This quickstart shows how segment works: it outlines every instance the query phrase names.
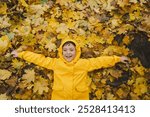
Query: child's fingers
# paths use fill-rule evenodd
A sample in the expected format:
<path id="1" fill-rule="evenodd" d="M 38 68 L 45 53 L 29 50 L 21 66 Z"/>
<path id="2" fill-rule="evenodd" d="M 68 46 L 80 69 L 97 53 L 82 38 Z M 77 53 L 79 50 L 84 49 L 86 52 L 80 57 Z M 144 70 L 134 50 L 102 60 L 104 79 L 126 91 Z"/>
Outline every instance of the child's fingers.
<path id="1" fill-rule="evenodd" d="M 18 52 L 15 50 L 10 53 L 14 56 L 12 57 L 18 57 Z"/>
<path id="2" fill-rule="evenodd" d="M 129 58 L 125 56 L 122 56 L 121 58 L 121 62 L 126 63 L 130 63 L 131 62 Z"/>

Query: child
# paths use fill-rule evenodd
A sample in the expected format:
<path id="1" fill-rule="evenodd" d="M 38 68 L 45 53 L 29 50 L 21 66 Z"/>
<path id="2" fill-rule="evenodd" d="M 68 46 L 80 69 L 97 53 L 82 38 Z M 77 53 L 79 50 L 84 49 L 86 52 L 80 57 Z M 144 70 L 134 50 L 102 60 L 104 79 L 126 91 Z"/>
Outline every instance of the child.
<path id="1" fill-rule="evenodd" d="M 114 66 L 117 62 L 124 62 L 129 59 L 126 58 L 128 57 L 108 56 L 104 56 L 95 58 L 83 59 L 80 58 L 81 51 L 79 45 L 73 40 L 64 40 L 60 46 L 58 50 L 59 58 L 55 58 L 45 57 L 42 55 L 27 51 L 20 52 L 14 51 L 11 53 L 15 56 L 13 57 L 18 57 L 35 64 L 54 71 L 54 84 L 52 88 L 53 89 L 52 96 L 52 100 L 88 100 L 89 98 L 89 92 L 87 82 L 87 73 L 93 70 L 97 69 L 110 67 Z"/>

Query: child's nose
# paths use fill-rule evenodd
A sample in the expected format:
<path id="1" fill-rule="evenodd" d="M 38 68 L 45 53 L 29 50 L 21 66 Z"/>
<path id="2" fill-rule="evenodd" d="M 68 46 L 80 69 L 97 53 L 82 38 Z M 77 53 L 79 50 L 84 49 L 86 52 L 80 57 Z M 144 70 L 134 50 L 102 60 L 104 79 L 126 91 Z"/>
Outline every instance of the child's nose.
<path id="1" fill-rule="evenodd" d="M 72 52 L 68 51 L 67 50 L 67 54 L 70 54 Z"/>

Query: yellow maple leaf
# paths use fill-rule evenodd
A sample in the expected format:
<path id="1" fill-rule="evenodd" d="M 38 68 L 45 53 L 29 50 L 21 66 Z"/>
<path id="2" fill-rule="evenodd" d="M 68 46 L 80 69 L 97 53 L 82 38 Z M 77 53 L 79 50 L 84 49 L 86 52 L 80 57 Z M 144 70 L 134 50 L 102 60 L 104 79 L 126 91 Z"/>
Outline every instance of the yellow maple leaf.
<path id="1" fill-rule="evenodd" d="M 122 71 L 120 70 L 109 69 L 108 72 L 109 74 L 115 78 L 118 78 L 122 76 Z"/>
<path id="2" fill-rule="evenodd" d="M 128 80 L 127 84 L 129 85 L 133 85 L 134 81 L 134 79 L 130 79 L 132 80 Z"/>
<path id="3" fill-rule="evenodd" d="M 31 30 L 31 26 L 27 25 L 23 26 L 17 26 L 16 30 L 15 28 L 14 31 L 16 33 L 18 33 L 18 35 L 25 36 L 29 34 Z"/>
<path id="4" fill-rule="evenodd" d="M 32 16 L 31 23 L 32 24 L 35 26 L 43 25 L 44 23 L 44 18 L 36 15 L 34 16 Z"/>
<path id="5" fill-rule="evenodd" d="M 55 18 L 53 17 L 59 18 L 62 14 L 62 9 L 61 11 L 60 7 L 53 7 L 52 9 L 51 7 L 51 12 L 52 16 L 50 17 L 52 17 Z"/>
<path id="6" fill-rule="evenodd" d="M 63 6 L 68 6 L 68 4 L 69 0 L 56 0 L 56 3 L 60 4 L 61 6 L 65 5 Z"/>
<path id="7" fill-rule="evenodd" d="M 89 17 L 88 18 L 89 22 L 91 25 L 95 25 L 99 23 L 99 20 L 97 19 L 93 16 Z"/>
<path id="8" fill-rule="evenodd" d="M 94 30 L 98 32 L 101 32 L 103 28 L 103 27 L 102 23 L 98 23 L 95 25 L 95 29 Z"/>
<path id="9" fill-rule="evenodd" d="M 0 100 L 8 100 L 10 98 L 5 94 L 7 93 L 3 94 L 0 94 Z"/>
<path id="10" fill-rule="evenodd" d="M 45 11 L 50 7 L 46 4 L 31 4 L 33 5 L 29 5 L 28 13 L 31 14 L 33 14 L 39 17 L 44 14 L 44 10 Z"/>
<path id="11" fill-rule="evenodd" d="M 121 26 L 119 25 L 123 22 L 119 19 L 114 18 L 114 19 L 111 20 L 111 27 L 113 28 L 117 28 L 115 27 Z"/>
<path id="12" fill-rule="evenodd" d="M 68 21 L 66 24 L 69 29 L 74 29 L 75 28 L 75 24 L 77 24 L 73 21 L 69 20 Z"/>
<path id="13" fill-rule="evenodd" d="M 140 25 L 139 29 L 146 32 L 150 32 L 150 15 L 148 14 L 144 14 L 143 17 L 143 21 L 140 23 L 143 25 Z"/>
<path id="14" fill-rule="evenodd" d="M 102 8 L 107 11 L 113 11 L 111 10 L 115 9 L 115 5 L 114 7 L 112 3 L 113 1 L 114 0 L 109 0 L 105 1 L 107 0 L 102 0 L 103 4 L 102 5 L 103 7 Z"/>
<path id="15" fill-rule="evenodd" d="M 23 79 L 27 84 L 35 81 L 35 74 L 34 70 L 28 69 L 24 71 L 26 72 L 25 73 L 22 77 L 22 81 Z"/>
<path id="16" fill-rule="evenodd" d="M 68 10 L 64 10 L 63 15 L 62 13 L 63 20 L 66 20 L 71 19 L 76 20 L 83 19 L 84 15 L 85 14 L 81 11 Z"/>
<path id="17" fill-rule="evenodd" d="M 126 35 L 123 39 L 123 43 L 127 45 L 129 44 L 131 40 L 130 41 L 129 36 Z"/>
<path id="18" fill-rule="evenodd" d="M 105 41 L 109 43 L 109 45 L 112 41 L 114 37 L 111 33 L 109 28 L 106 28 L 102 30 L 101 33 L 104 40 Z"/>
<path id="19" fill-rule="evenodd" d="M 129 0 L 117 0 L 117 4 L 121 7 L 123 7 L 129 4 Z"/>
<path id="20" fill-rule="evenodd" d="M 75 5 L 76 8 L 80 10 L 84 10 L 85 8 L 85 6 L 79 2 L 78 1 Z"/>
<path id="21" fill-rule="evenodd" d="M 5 28 L 11 26 L 10 22 L 9 24 L 10 20 L 5 14 L 3 17 L 1 15 L 0 20 L 0 26 L 1 28 Z"/>
<path id="22" fill-rule="evenodd" d="M 22 37 L 23 39 L 22 43 L 21 41 L 22 45 L 24 45 L 33 46 L 37 41 L 35 37 L 34 39 L 34 35 L 30 33 L 29 34 Z"/>
<path id="23" fill-rule="evenodd" d="M 91 83 L 91 86 L 90 86 L 92 90 L 96 90 L 96 85 L 93 83 Z"/>
<path id="24" fill-rule="evenodd" d="M 52 41 L 48 41 L 50 42 L 46 43 L 45 48 L 47 48 L 50 52 L 53 51 L 55 52 L 56 50 L 56 46 Z"/>
<path id="25" fill-rule="evenodd" d="M 117 98 L 113 95 L 115 94 L 113 94 L 109 92 L 108 92 L 106 96 L 106 99 L 109 100 L 115 100 Z"/>
<path id="26" fill-rule="evenodd" d="M 138 100 L 141 99 L 137 96 L 139 95 L 134 94 L 136 93 L 130 92 L 131 99 L 134 100 Z"/>
<path id="27" fill-rule="evenodd" d="M 48 84 L 48 80 L 45 79 L 41 77 L 38 78 L 38 79 L 34 84 L 33 92 L 36 93 L 36 92 L 41 95 L 42 94 L 45 92 L 48 92 L 49 89 Z"/>
<path id="28" fill-rule="evenodd" d="M 147 92 L 148 91 L 146 81 L 147 80 L 143 77 L 139 77 L 138 79 L 137 77 L 135 84 L 133 85 L 134 87 L 134 93 L 135 93 L 139 96 Z"/>
<path id="29" fill-rule="evenodd" d="M 120 97 L 122 97 L 124 93 L 125 92 L 121 89 L 123 88 L 119 88 L 116 92 L 116 94 Z"/>
<path id="30" fill-rule="evenodd" d="M 147 3 L 147 1 L 145 0 L 140 0 L 140 4 L 143 5 L 145 3 Z"/>
<path id="31" fill-rule="evenodd" d="M 102 79 L 101 82 L 102 84 L 106 84 L 107 80 L 108 79 Z"/>
<path id="32" fill-rule="evenodd" d="M 28 7 L 28 4 L 24 1 L 26 0 L 19 0 L 19 2 L 20 2 L 22 6 L 27 7 Z"/>
<path id="33" fill-rule="evenodd" d="M 134 21 L 136 18 L 134 14 L 135 13 L 129 13 L 130 21 Z"/>
<path id="34" fill-rule="evenodd" d="M 136 85 L 134 90 L 134 94 L 135 92 L 138 96 L 143 94 L 147 92 L 147 86 L 144 84 L 139 84 L 141 85 Z"/>
<path id="35" fill-rule="evenodd" d="M 83 35 L 78 35 L 80 36 L 76 36 L 74 39 L 78 42 L 81 47 L 85 47 L 84 46 L 87 42 L 86 41 L 86 37 Z"/>
<path id="36" fill-rule="evenodd" d="M 133 26 L 129 24 L 122 24 L 122 26 L 121 26 L 116 30 L 118 30 L 118 34 L 124 34 L 129 30 L 130 31 L 134 30 L 134 26 Z"/>
<path id="37" fill-rule="evenodd" d="M 129 53 L 129 49 L 128 49 L 123 46 L 124 47 L 116 46 L 110 46 L 105 49 L 104 50 L 102 53 L 104 55 L 112 55 L 116 53 L 120 55 L 128 55 Z"/>
<path id="38" fill-rule="evenodd" d="M 48 23 L 51 28 L 54 28 L 58 27 L 59 23 L 55 18 L 52 18 L 48 20 Z"/>
<path id="39" fill-rule="evenodd" d="M 103 89 L 98 89 L 95 93 L 98 99 L 101 99 L 102 95 L 104 91 Z"/>
<path id="40" fill-rule="evenodd" d="M 133 3 L 137 3 L 139 1 L 135 0 L 129 0 L 129 2 Z"/>
<path id="41" fill-rule="evenodd" d="M 27 100 L 31 99 L 32 94 L 32 90 L 27 90 L 22 94 L 16 94 L 15 97 L 16 99 L 23 100 Z"/>
<path id="42" fill-rule="evenodd" d="M 61 33 L 57 35 L 57 38 L 60 39 L 64 40 L 65 39 L 70 39 L 69 35 L 67 34 L 69 33 L 62 33 L 64 34 Z"/>
<path id="43" fill-rule="evenodd" d="M 0 80 L 4 80 L 8 79 L 11 75 L 13 73 L 9 72 L 11 71 L 5 70 L 0 69 Z"/>
<path id="44" fill-rule="evenodd" d="M 7 35 L 3 36 L 0 38 L 0 54 L 7 52 L 6 51 L 10 46 L 10 41 Z"/>
<path id="45" fill-rule="evenodd" d="M 76 20 L 80 20 L 84 18 L 84 13 L 81 11 L 75 12 L 74 10 L 73 14 L 73 18 L 72 19 Z"/>
<path id="46" fill-rule="evenodd" d="M 87 42 L 90 43 L 96 43 L 97 42 L 103 44 L 105 43 L 104 39 L 99 36 L 95 35 L 97 34 L 91 33 L 92 34 L 87 37 Z"/>
<path id="47" fill-rule="evenodd" d="M 92 10 L 97 9 L 99 9 L 99 5 L 97 0 L 88 0 L 88 4 Z"/>
<path id="48" fill-rule="evenodd" d="M 142 66 L 140 66 L 136 65 L 133 69 L 142 76 L 144 76 L 145 72 L 146 69 Z"/>
<path id="49" fill-rule="evenodd" d="M 112 43 L 114 39 L 114 35 L 112 34 L 110 35 L 109 36 L 107 40 L 106 38 L 106 43 L 108 44 L 112 44 Z"/>
<path id="50" fill-rule="evenodd" d="M 19 69 L 23 66 L 24 63 L 16 59 L 12 60 L 12 63 L 11 63 L 14 68 Z"/>
<path id="51" fill-rule="evenodd" d="M 70 32 L 69 31 L 69 30 L 66 24 L 65 23 L 61 23 L 61 25 L 60 23 L 56 30 L 57 33 L 62 33 L 62 34 Z"/>
<path id="52" fill-rule="evenodd" d="M 19 82 L 19 87 L 22 89 L 26 89 L 24 88 L 31 89 L 34 85 L 33 84 L 35 80 L 35 74 L 34 70 L 27 69 L 26 71 L 25 69 L 25 74 L 23 75 L 20 83 Z"/>
<path id="53" fill-rule="evenodd" d="M 4 14 L 2 15 L 7 14 L 7 4 L 5 2 L 4 4 L 0 4 L 0 14 Z"/>

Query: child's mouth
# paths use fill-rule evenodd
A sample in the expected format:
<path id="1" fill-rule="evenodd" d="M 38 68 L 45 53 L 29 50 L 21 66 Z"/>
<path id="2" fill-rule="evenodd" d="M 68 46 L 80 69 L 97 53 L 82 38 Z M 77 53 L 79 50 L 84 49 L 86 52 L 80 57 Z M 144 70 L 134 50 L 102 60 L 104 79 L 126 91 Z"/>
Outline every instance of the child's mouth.
<path id="1" fill-rule="evenodd" d="M 73 56 L 66 56 L 66 58 L 71 58 Z"/>

